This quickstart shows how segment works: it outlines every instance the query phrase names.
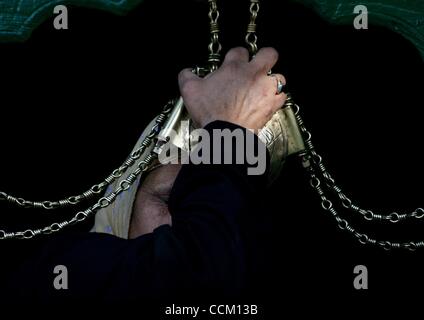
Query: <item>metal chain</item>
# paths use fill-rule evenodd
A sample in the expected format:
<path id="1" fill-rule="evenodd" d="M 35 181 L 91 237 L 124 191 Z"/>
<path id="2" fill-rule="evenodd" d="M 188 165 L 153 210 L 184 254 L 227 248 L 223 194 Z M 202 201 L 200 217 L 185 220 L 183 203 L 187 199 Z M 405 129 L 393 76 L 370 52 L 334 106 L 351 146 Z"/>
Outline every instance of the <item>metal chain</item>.
<path id="1" fill-rule="evenodd" d="M 366 220 L 378 220 L 389 221 L 393 223 L 410 218 L 415 218 L 420 219 L 424 217 L 424 208 L 418 208 L 413 212 L 405 214 L 400 214 L 393 212 L 387 215 L 376 214 L 371 210 L 365 210 L 354 204 L 351 199 L 344 194 L 340 187 L 335 184 L 335 180 L 331 176 L 323 164 L 322 157 L 316 152 L 311 140 L 311 134 L 305 127 L 302 119 L 299 113 L 299 106 L 294 103 L 290 95 L 289 95 L 285 106 L 290 106 L 294 108 L 297 121 L 303 135 L 306 149 L 305 153 L 301 155 L 303 163 L 309 174 L 310 178 L 310 184 L 315 190 L 321 198 L 321 205 L 323 209 L 330 212 L 334 217 L 338 223 L 339 228 L 350 232 L 362 243 L 376 244 L 386 249 L 397 248 L 404 248 L 412 250 L 417 248 L 424 247 L 424 241 L 418 242 L 402 242 L 404 243 L 385 241 L 379 241 L 359 232 L 352 228 L 346 220 L 341 218 L 333 206 L 333 204 L 324 193 L 321 187 L 321 181 L 318 176 L 315 168 L 317 168 L 321 178 L 325 181 L 326 186 L 338 197 L 343 207 L 355 212 L 360 213 Z M 258 52 L 256 29 L 256 21 L 260 7 L 259 0 L 251 0 L 250 11 L 251 17 L 248 26 L 245 40 L 248 46 L 251 56 L 253 56 Z"/>
<path id="2" fill-rule="evenodd" d="M 245 38 L 246 43 L 248 46 L 251 57 L 253 57 L 257 52 L 258 51 L 257 42 L 256 27 L 257 29 L 256 21 L 260 7 L 259 0 L 250 0 L 250 23 L 248 24 L 246 37 Z"/>
<path id="3" fill-rule="evenodd" d="M 60 231 L 67 226 L 69 226 L 85 220 L 93 214 L 99 209 L 104 208 L 108 206 L 115 201 L 116 197 L 121 193 L 129 189 L 133 183 L 137 180 L 138 175 L 142 174 L 148 170 L 153 161 L 158 156 L 154 153 L 150 153 L 146 158 L 139 162 L 136 169 L 125 179 L 120 182 L 118 187 L 112 192 L 98 200 L 97 203 L 84 211 L 81 211 L 74 215 L 72 219 L 54 223 L 46 227 L 37 229 L 28 229 L 24 231 L 12 232 L 7 232 L 4 230 L 0 230 L 0 240 L 7 239 L 31 239 L 42 234 L 49 234 Z"/>
<path id="4" fill-rule="evenodd" d="M 222 49 L 222 46 L 219 40 L 219 27 L 218 25 L 219 13 L 216 0 L 209 0 L 209 7 L 210 7 L 208 15 L 210 20 L 210 27 L 211 41 L 208 47 L 209 51 L 209 56 L 208 61 L 210 65 L 210 70 L 215 71 L 218 67 L 221 61 L 220 57 L 220 53 Z"/>
<path id="5" fill-rule="evenodd" d="M 360 243 L 376 245 L 382 247 L 387 250 L 394 248 L 400 248 L 412 250 L 424 247 L 424 241 L 416 242 L 395 242 L 378 240 L 371 237 L 366 234 L 359 232 L 348 223 L 348 221 L 340 217 L 333 205 L 333 203 L 325 193 L 322 187 L 321 179 L 323 179 L 327 187 L 338 195 L 344 207 L 350 208 L 361 213 L 366 210 L 361 209 L 356 206 L 353 206 L 351 201 L 343 194 L 340 188 L 335 185 L 335 181 L 326 170 L 322 162 L 322 157 L 316 152 L 311 140 L 312 134 L 307 130 L 299 113 L 300 107 L 293 102 L 289 94 L 286 104 L 294 109 L 297 122 L 304 137 L 306 152 L 300 155 L 304 166 L 309 175 L 311 187 L 316 191 L 321 200 L 321 205 L 323 209 L 331 213 L 337 222 L 339 229 L 346 230 L 357 238 Z M 396 222 L 407 217 L 400 215 L 396 215 L 400 217 L 395 221 L 392 214 L 382 218 L 374 218 L 380 220 L 388 220 L 392 222 Z M 413 214 L 407 215 L 409 217 L 421 218 L 422 212 L 418 208 Z M 370 220 L 371 215 L 366 219 Z"/>
<path id="6" fill-rule="evenodd" d="M 132 172 L 130 173 L 128 177 L 120 182 L 118 187 L 112 192 L 98 200 L 97 203 L 84 211 L 81 211 L 74 215 L 73 219 L 53 223 L 50 225 L 43 228 L 35 229 L 28 229 L 24 231 L 12 232 L 8 232 L 0 229 L 0 240 L 9 239 L 31 239 L 42 234 L 50 234 L 61 230 L 66 227 L 83 221 L 95 213 L 98 209 L 105 208 L 114 202 L 117 196 L 130 188 L 132 184 L 136 181 L 138 176 L 148 171 L 153 161 L 157 158 L 157 154 L 152 151 L 146 158 L 142 160 L 137 164 L 137 168 Z M 149 134 L 143 142 L 142 145 L 144 145 L 143 150 L 153 142 L 153 137 L 156 136 L 161 126 L 167 118 L 168 115 L 172 109 L 173 103 L 168 103 L 156 119 L 156 123 L 152 128 Z M 133 165 L 136 162 L 132 162 Z M 142 155 L 140 154 L 138 158 Z"/>
<path id="7" fill-rule="evenodd" d="M 222 46 L 219 40 L 219 31 L 220 33 L 218 22 L 219 17 L 219 13 L 217 5 L 217 0 L 208 0 L 210 9 L 208 14 L 210 22 L 210 27 L 211 41 L 208 47 L 209 51 L 209 55 L 208 62 L 209 62 L 211 71 L 215 71 L 219 66 L 221 60 L 220 57 L 220 53 L 222 49 Z M 257 29 L 256 21 L 260 8 L 259 0 L 250 0 L 250 22 L 247 28 L 247 33 L 245 37 L 246 44 L 248 45 L 249 51 L 251 56 L 254 56 L 258 52 L 257 42 L 256 27 Z"/>
<path id="8" fill-rule="evenodd" d="M 323 163 L 322 158 L 313 148 L 312 144 L 309 140 L 309 146 L 311 150 L 311 156 L 313 157 L 313 161 L 317 168 L 320 174 L 324 180 L 328 188 L 336 195 L 342 206 L 349 210 L 353 212 L 358 213 L 365 219 L 370 221 L 374 220 L 379 221 L 387 221 L 392 223 L 396 223 L 400 221 L 405 220 L 412 218 L 421 219 L 424 217 L 424 208 L 416 208 L 413 212 L 400 214 L 396 212 L 384 215 L 375 213 L 371 210 L 364 209 L 353 203 L 353 201 L 344 193 L 340 187 L 335 184 L 335 180 L 331 177 Z"/>
<path id="9" fill-rule="evenodd" d="M 90 189 L 79 195 L 56 201 L 30 201 L 10 195 L 5 192 L 0 192 L 0 201 L 6 201 L 24 208 L 33 208 L 50 210 L 60 208 L 64 208 L 72 205 L 76 205 L 82 201 L 89 199 L 96 195 L 100 194 L 109 185 L 124 174 L 129 167 L 130 167 L 140 158 L 147 146 L 149 146 L 158 132 L 159 127 L 164 121 L 171 110 L 175 100 L 171 100 L 164 106 L 163 110 L 156 119 L 156 122 L 151 131 L 146 137 L 139 148 L 133 151 L 124 163 L 119 168 L 115 170 L 106 178 L 101 183 L 93 185 Z"/>
<path id="10" fill-rule="evenodd" d="M 305 126 L 299 113 L 300 107 L 294 103 L 289 94 L 285 105 L 294 108 L 297 122 L 304 138 L 306 151 L 300 155 L 304 166 L 309 175 L 311 187 L 315 190 L 321 199 L 321 205 L 323 209 L 330 212 L 337 222 L 340 229 L 345 230 L 354 235 L 360 243 L 377 245 L 385 249 L 400 248 L 412 250 L 424 247 L 424 241 L 416 242 L 394 242 L 377 240 L 359 232 L 349 224 L 347 220 L 340 217 L 332 202 L 326 195 L 322 187 L 321 178 L 329 190 L 337 196 L 342 206 L 354 212 L 360 213 L 367 220 L 378 220 L 389 221 L 393 223 L 410 218 L 420 219 L 424 217 L 424 208 L 419 208 L 409 214 L 400 214 L 393 212 L 388 215 L 376 214 L 372 211 L 363 209 L 354 204 L 351 199 L 346 196 L 329 173 L 323 163 L 322 158 L 316 151 L 311 140 L 312 136 Z M 150 145 L 157 134 L 158 129 L 167 117 L 173 105 L 173 101 L 166 105 L 163 112 L 159 115 L 153 128 L 140 147 L 132 153 L 122 166 L 117 169 L 103 181 L 99 184 L 95 185 L 81 195 L 70 197 L 65 200 L 36 202 L 14 197 L 4 192 L 0 192 L 0 202 L 5 200 L 23 207 L 29 207 L 49 209 L 74 205 L 101 192 L 112 182 L 122 176 L 124 172 L 140 158 L 146 147 Z M 41 229 L 12 232 L 0 231 L 0 240 L 16 238 L 23 239 L 30 239 L 41 234 L 48 234 L 59 231 L 68 226 L 85 220 L 99 209 L 109 206 L 119 194 L 129 189 L 139 175 L 147 171 L 157 155 L 152 152 L 143 160 L 138 163 L 137 168 L 124 180 L 119 183 L 119 187 L 114 191 L 99 199 L 97 203 L 86 210 L 78 212 L 72 219 L 50 225 Z M 220 53 L 222 47 L 219 41 L 219 30 L 218 23 L 219 13 L 216 0 L 208 0 L 210 7 L 209 13 L 211 41 L 208 47 L 210 70 L 214 71 L 218 68 L 220 61 Z M 245 39 L 250 51 L 250 55 L 254 56 L 258 51 L 256 29 L 256 21 L 260 7 L 259 0 L 250 0 L 250 21 Z"/>
<path id="11" fill-rule="evenodd" d="M 309 131 L 304 128 L 303 122 L 300 116 L 298 120 L 302 123 L 300 126 L 306 137 L 305 143 L 314 164 L 327 186 L 337 197 L 342 206 L 356 213 L 358 213 L 365 219 L 371 221 L 373 220 L 378 221 L 386 221 L 394 223 L 411 218 L 421 219 L 424 218 L 424 208 L 418 208 L 410 213 L 401 214 L 394 212 L 384 215 L 375 213 L 371 210 L 364 209 L 354 204 L 352 200 L 344 193 L 340 187 L 336 185 L 335 181 L 325 167 L 322 157 L 317 153 L 311 141 L 311 135 Z"/>

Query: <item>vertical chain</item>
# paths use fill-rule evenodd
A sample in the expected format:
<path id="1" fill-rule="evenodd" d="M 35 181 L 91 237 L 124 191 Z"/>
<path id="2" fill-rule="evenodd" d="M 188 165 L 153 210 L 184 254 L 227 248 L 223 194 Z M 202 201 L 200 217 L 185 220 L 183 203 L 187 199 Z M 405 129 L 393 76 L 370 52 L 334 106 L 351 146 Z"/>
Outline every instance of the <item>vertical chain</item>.
<path id="1" fill-rule="evenodd" d="M 208 61 L 210 65 L 210 69 L 213 71 L 217 69 L 221 61 L 220 57 L 220 53 L 222 49 L 221 44 L 219 40 L 219 24 L 218 26 L 219 13 L 217 5 L 217 0 L 209 0 L 209 14 L 208 14 L 210 22 L 210 27 L 211 41 L 208 47 L 209 51 L 209 56 Z"/>
<path id="2" fill-rule="evenodd" d="M 247 45 L 251 56 L 252 57 L 257 53 L 258 49 L 257 45 L 257 41 L 256 28 L 257 28 L 256 21 L 260 7 L 259 0 L 250 0 L 250 22 L 248 25 L 247 29 L 247 33 L 245 39 Z"/>

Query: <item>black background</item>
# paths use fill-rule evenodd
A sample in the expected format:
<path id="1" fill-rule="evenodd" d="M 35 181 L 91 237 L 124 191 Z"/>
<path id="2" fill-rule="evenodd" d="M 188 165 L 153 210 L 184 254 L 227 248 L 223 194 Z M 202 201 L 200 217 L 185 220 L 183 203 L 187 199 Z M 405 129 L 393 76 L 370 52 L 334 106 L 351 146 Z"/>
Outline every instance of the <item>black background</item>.
<path id="1" fill-rule="evenodd" d="M 180 70 L 206 61 L 208 37 L 207 4 L 200 1 L 147 1 L 124 17 L 90 9 L 69 7 L 69 30 L 55 30 L 51 18 L 42 24 L 24 44 L 0 44 L 1 142 L 1 168 L 0 190 L 32 199 L 56 199 L 79 193 L 105 177 L 126 158 L 145 126 L 169 99 L 178 95 L 177 75 Z M 280 60 L 274 71 L 285 74 L 295 101 L 301 105 L 306 124 L 312 133 L 315 144 L 339 184 L 361 206 L 384 212 L 406 212 L 423 205 L 422 182 L 424 177 L 421 116 L 424 63 L 415 47 L 399 35 L 371 24 L 369 30 L 354 30 L 353 25 L 333 27 L 307 8 L 287 2 L 263 1 L 259 18 L 259 46 L 274 46 L 280 52 Z M 330 215 L 321 209 L 319 200 L 309 187 L 307 178 L 296 157 L 288 161 L 279 181 L 269 190 L 270 199 L 259 214 L 267 214 L 273 226 L 272 239 L 266 238 L 272 258 L 268 260 L 269 270 L 258 281 L 258 290 L 245 301 L 262 304 L 266 315 L 295 307 L 294 301 L 306 306 L 319 300 L 324 311 L 341 302 L 355 305 L 391 299 L 416 297 L 423 284 L 423 252 L 391 251 L 361 245 L 350 235 L 340 230 Z M 221 3 L 221 40 L 225 50 L 242 44 L 249 16 L 247 0 Z M 371 223 L 344 213 L 359 230 L 378 238 L 403 241 L 424 239 L 423 222 L 391 224 Z M 74 210 L 48 215 L 16 209 L 1 203 L 1 225 L 11 229 L 39 226 L 69 216 Z M 40 244 L 41 239 L 33 242 L 2 242 L 3 267 L 15 267 L 34 248 Z M 369 290 L 356 291 L 353 286 L 353 268 L 360 264 L 367 266 L 369 273 Z M 89 223 L 75 229 L 89 230 Z M 299 314 L 312 310 L 296 309 Z"/>

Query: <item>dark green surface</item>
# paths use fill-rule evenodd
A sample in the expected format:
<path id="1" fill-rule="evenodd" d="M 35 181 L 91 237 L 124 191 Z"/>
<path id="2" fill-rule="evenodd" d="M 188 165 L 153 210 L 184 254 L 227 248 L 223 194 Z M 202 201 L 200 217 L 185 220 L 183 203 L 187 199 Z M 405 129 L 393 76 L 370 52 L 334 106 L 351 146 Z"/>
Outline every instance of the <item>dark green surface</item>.
<path id="1" fill-rule="evenodd" d="M 424 59 L 424 0 L 353 0 L 349 1 L 337 0 L 290 0 L 302 4 L 313 9 L 322 17 L 331 23 L 340 24 L 352 24 L 354 16 L 353 10 L 356 5 L 366 5 L 369 12 L 369 24 L 384 26 L 403 35 L 416 46 Z M 28 38 L 33 30 L 44 20 L 52 15 L 54 6 L 60 4 L 90 7 L 106 10 L 118 14 L 123 14 L 129 11 L 143 0 L 93 0 L 87 1 L 79 0 L 57 1 L 47 0 L 5 0 L 0 2 L 0 41 L 22 41 Z"/>
<path id="2" fill-rule="evenodd" d="M 352 0 L 348 1 L 344 0 L 290 0 L 295 2 L 300 3 L 315 10 L 321 17 L 333 24 L 353 24 L 353 20 L 355 15 L 353 12 L 356 5 L 365 5 L 368 10 L 370 26 L 377 25 L 386 27 L 393 31 L 402 35 L 413 43 L 418 48 L 424 60 L 424 0 Z"/>
<path id="3" fill-rule="evenodd" d="M 5 0 L 0 0 L 0 41 L 23 41 L 29 38 L 33 30 L 46 19 L 53 15 L 53 10 L 56 5 L 67 5 L 87 7 L 105 10 L 118 14 L 125 14 L 143 0 L 64 0 Z"/>

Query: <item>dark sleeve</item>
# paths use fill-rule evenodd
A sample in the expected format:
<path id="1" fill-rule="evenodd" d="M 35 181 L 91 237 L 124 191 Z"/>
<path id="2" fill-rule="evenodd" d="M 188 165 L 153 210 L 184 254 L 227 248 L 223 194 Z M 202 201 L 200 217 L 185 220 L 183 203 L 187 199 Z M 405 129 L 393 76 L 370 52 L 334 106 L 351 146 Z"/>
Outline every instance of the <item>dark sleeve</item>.
<path id="1" fill-rule="evenodd" d="M 265 184 L 266 175 L 255 176 L 247 175 L 247 164 L 201 165 L 188 164 L 183 166 L 175 182 L 170 198 L 169 207 L 173 221 L 173 226 L 161 226 L 151 233 L 132 240 L 126 240 L 103 234 L 88 233 L 56 237 L 48 242 L 40 253 L 26 265 L 20 273 L 20 293 L 35 298 L 48 301 L 60 298 L 90 298 L 113 299 L 118 298 L 129 299 L 144 296 L 154 297 L 169 296 L 201 292 L 229 295 L 235 294 L 243 288 L 246 274 L 246 247 L 244 241 L 246 220 L 253 202 L 260 201 L 255 197 Z M 52 284 L 56 275 L 52 272 L 57 265 L 67 266 L 68 274 L 68 290 L 56 290 Z M 210 132 L 214 129 L 242 129 L 237 126 L 226 122 L 216 121 L 204 128 Z M 255 143 L 260 143 L 255 135 Z M 253 134 L 243 129 L 246 134 Z"/>

